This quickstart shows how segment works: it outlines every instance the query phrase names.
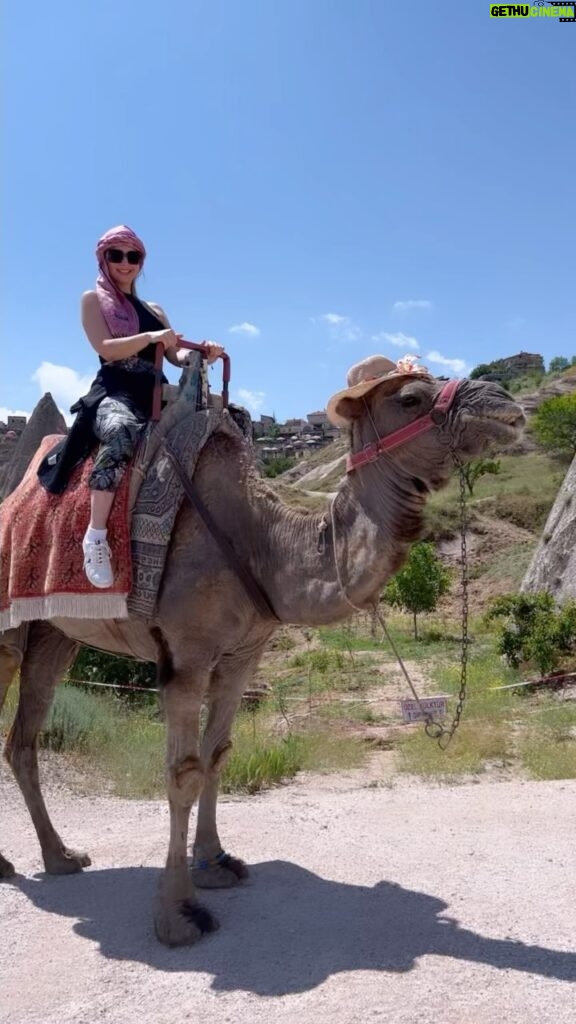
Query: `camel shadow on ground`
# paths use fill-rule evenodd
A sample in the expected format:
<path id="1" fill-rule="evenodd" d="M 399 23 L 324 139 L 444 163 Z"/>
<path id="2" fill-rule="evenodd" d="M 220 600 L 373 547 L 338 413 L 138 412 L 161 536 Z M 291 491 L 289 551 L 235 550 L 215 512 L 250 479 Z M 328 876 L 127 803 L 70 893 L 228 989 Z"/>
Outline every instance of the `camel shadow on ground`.
<path id="1" fill-rule="evenodd" d="M 489 938 L 460 927 L 455 919 L 443 915 L 449 906 L 437 897 L 384 881 L 368 887 L 326 880 L 293 863 L 274 861 L 253 866 L 251 883 L 235 889 L 201 893 L 202 901 L 218 916 L 222 928 L 191 948 L 167 949 L 158 943 L 152 929 L 153 899 L 160 871 L 149 867 L 91 870 L 78 876 L 57 878 L 44 875 L 14 880 L 16 885 L 40 911 L 75 918 L 74 932 L 99 946 L 102 955 L 108 959 L 146 963 L 156 970 L 205 972 L 213 976 L 212 988 L 218 991 L 245 991 L 268 997 L 313 990 L 331 975 L 342 971 L 365 970 L 402 973 L 410 971 L 421 956 L 431 955 L 576 982 L 576 955 L 510 940 Z"/>

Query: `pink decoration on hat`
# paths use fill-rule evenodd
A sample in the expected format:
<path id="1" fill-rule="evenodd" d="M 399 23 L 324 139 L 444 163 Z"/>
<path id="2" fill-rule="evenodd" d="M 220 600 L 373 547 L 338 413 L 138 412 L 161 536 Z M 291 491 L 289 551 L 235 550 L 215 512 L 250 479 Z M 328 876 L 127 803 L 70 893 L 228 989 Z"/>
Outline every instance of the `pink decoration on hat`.
<path id="1" fill-rule="evenodd" d="M 417 366 L 417 357 L 408 354 L 397 361 L 397 370 L 399 373 L 406 374 L 423 372 L 424 368 Z"/>

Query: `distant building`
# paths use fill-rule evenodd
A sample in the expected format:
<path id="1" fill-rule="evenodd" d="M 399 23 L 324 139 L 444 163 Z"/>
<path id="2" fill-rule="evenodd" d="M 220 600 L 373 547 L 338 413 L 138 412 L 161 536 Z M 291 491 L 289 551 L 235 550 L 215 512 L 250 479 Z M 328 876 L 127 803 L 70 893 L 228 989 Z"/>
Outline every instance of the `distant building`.
<path id="1" fill-rule="evenodd" d="M 9 415 L 7 418 L 7 424 L 8 430 L 13 430 L 17 432 L 22 432 L 26 426 L 27 422 L 27 417 L 18 415 Z"/>
<path id="2" fill-rule="evenodd" d="M 254 438 L 259 438 L 268 435 L 277 422 L 273 416 L 261 415 L 260 420 L 254 420 L 252 424 Z"/>
<path id="3" fill-rule="evenodd" d="M 325 410 L 320 410 L 308 414 L 307 419 L 308 423 L 315 427 L 323 427 L 329 425 L 329 421 Z"/>
<path id="4" fill-rule="evenodd" d="M 301 434 L 306 424 L 306 420 L 299 418 L 292 418 L 287 420 L 283 426 L 285 431 L 288 435 Z"/>

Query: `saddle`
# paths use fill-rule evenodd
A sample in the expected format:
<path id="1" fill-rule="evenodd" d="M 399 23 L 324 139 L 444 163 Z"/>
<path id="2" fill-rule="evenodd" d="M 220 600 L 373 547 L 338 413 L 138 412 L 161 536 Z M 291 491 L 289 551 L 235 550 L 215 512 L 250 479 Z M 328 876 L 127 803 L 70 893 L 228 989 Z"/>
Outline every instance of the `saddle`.
<path id="1" fill-rule="evenodd" d="M 62 618 L 122 619 L 131 616 L 153 619 L 174 523 L 184 495 L 182 481 L 166 451 L 167 446 L 191 480 L 201 451 L 215 430 L 233 435 L 251 445 L 251 420 L 246 410 L 236 408 L 224 409 L 218 396 L 209 394 L 205 364 L 198 353 L 191 353 L 190 365 L 184 368 L 179 385 L 164 385 L 164 408 L 159 422 L 149 425 L 117 492 L 107 525 L 115 576 L 113 588 L 95 591 L 84 575 L 82 541 L 91 515 L 88 481 L 93 462 L 92 455 L 74 470 L 64 494 L 51 494 L 40 484 L 36 471 L 61 438 L 53 435 L 44 439 L 18 488 L 0 505 L 0 633 L 32 620 Z"/>

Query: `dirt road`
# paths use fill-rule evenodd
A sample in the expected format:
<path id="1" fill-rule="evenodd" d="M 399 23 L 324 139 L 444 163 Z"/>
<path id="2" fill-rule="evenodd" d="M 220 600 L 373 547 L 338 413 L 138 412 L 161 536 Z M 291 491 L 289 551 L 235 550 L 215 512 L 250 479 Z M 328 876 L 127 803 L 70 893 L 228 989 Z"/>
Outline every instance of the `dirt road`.
<path id="1" fill-rule="evenodd" d="M 361 1024 L 382 1021 L 405 1024 L 563 1024 L 574 1020 L 576 1004 L 576 782 L 484 782 L 453 787 L 400 783 L 391 788 L 366 788 L 360 777 L 343 780 L 309 778 L 259 797 L 222 801 L 221 830 L 227 847 L 253 864 L 252 881 L 240 889 L 206 893 L 203 900 L 218 913 L 222 929 L 191 949 L 169 950 L 158 945 L 151 930 L 152 898 L 167 839 L 167 812 L 163 803 L 80 798 L 58 789 L 50 794 L 54 820 L 69 843 L 89 850 L 94 866 L 78 877 L 51 878 L 41 875 L 38 849 L 21 800 L 3 772 L 3 851 L 17 864 L 18 878 L 0 887 L 0 1021 L 14 1024 L 297 1024 Z"/>

